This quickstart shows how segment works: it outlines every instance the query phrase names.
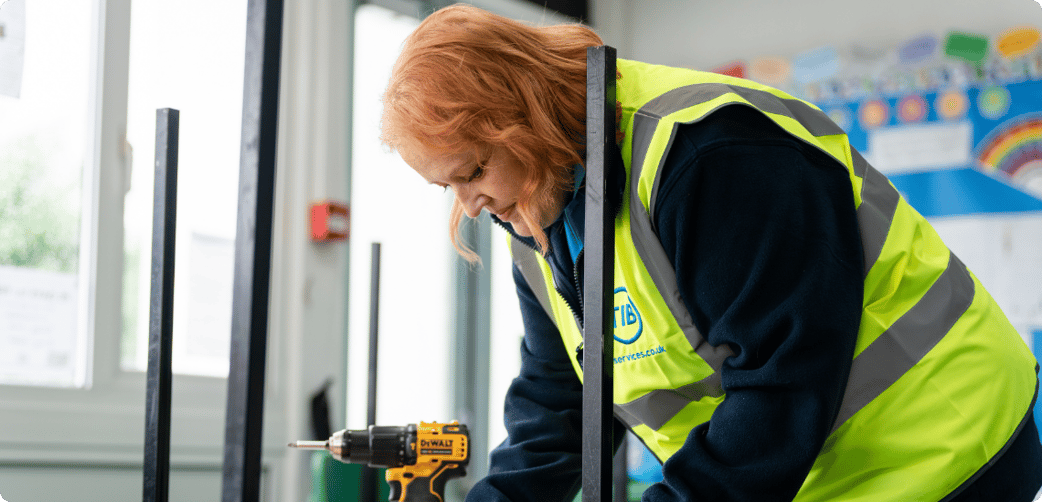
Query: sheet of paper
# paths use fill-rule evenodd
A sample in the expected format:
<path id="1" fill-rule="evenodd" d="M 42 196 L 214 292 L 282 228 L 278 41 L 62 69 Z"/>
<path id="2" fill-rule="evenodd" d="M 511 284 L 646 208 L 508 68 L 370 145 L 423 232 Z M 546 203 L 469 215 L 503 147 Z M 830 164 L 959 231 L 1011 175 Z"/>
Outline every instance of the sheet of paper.
<path id="1" fill-rule="evenodd" d="M 76 273 L 62 273 L 0 265 L 0 383 L 66 386 L 75 386 L 82 383 L 79 375 L 83 362 L 77 360 L 81 341 L 77 330 L 78 278 Z"/>
<path id="2" fill-rule="evenodd" d="M 20 95 L 24 63 L 26 26 L 25 9 L 25 0 L 0 0 L 0 95 L 18 98 Z"/>
<path id="3" fill-rule="evenodd" d="M 976 276 L 1002 309 L 1004 313 L 1028 343 L 1032 343 L 1032 333 L 1042 327 L 1042 268 L 1037 265 L 1042 262 L 1042 213 L 1015 213 L 967 217 L 940 218 L 930 221 L 945 243 Z"/>
<path id="4" fill-rule="evenodd" d="M 868 153 L 866 157 L 871 164 L 885 174 L 893 174 L 911 171 L 923 171 L 941 168 L 966 167 L 972 163 L 972 125 L 966 121 L 952 123 L 936 123 L 878 129 L 868 133 Z"/>

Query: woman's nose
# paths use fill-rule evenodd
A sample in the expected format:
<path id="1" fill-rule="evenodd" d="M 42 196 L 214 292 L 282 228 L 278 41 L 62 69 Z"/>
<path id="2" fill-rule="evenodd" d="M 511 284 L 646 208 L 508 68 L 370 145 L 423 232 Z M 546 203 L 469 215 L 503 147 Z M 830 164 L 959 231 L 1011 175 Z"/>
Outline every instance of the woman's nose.
<path id="1" fill-rule="evenodd" d="M 490 198 L 471 187 L 464 187 L 456 190 L 456 195 L 466 214 L 469 218 L 477 218 L 480 214 L 481 210 L 490 202 Z"/>

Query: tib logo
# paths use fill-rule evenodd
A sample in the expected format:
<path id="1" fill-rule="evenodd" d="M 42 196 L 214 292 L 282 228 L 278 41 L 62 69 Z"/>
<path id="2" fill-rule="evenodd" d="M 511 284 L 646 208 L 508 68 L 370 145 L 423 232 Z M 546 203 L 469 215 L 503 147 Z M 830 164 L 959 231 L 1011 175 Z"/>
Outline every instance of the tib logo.
<path id="1" fill-rule="evenodd" d="M 643 329 L 643 323 L 641 315 L 637 307 L 628 293 L 625 287 L 617 287 L 614 292 L 614 320 L 613 324 L 615 340 L 624 344 L 629 344 L 634 342 L 641 336 Z"/>

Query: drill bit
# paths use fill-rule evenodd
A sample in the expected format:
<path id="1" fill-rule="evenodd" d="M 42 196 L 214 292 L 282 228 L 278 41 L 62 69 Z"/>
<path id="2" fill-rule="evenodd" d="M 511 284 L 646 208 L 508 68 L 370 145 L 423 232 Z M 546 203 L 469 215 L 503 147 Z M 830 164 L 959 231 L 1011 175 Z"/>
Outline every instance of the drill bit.
<path id="1" fill-rule="evenodd" d="M 320 441 L 298 440 L 299 441 L 292 442 L 287 445 L 290 447 L 296 448 L 313 449 L 327 449 L 328 447 L 329 441 Z"/>

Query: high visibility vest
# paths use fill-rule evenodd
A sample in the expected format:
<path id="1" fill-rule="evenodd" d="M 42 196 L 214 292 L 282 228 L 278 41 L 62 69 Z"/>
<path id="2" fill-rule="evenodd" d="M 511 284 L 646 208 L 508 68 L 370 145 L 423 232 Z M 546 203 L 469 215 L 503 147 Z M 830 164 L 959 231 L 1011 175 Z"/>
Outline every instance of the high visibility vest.
<path id="1" fill-rule="evenodd" d="M 1008 445 L 1025 422 L 1037 392 L 1036 362 L 1029 349 L 980 282 L 944 244 L 932 227 L 903 199 L 889 181 L 852 149 L 844 132 L 817 108 L 776 89 L 728 76 L 618 60 L 617 98 L 624 108 L 620 128 L 626 133 L 621 148 L 627 179 L 622 205 L 615 223 L 614 412 L 663 463 L 680 448 L 692 429 L 710 419 L 717 405 L 725 399 L 720 376 L 721 364 L 732 352 L 725 346 L 711 347 L 697 330 L 679 294 L 675 272 L 653 229 L 659 173 L 678 125 L 697 122 L 723 106 L 747 106 L 759 111 L 796 138 L 828 154 L 850 177 L 864 254 L 864 300 L 854 357 L 838 417 L 795 500 L 939 500 L 973 477 Z M 549 265 L 538 252 L 513 240 L 514 261 L 558 329 L 568 351 L 583 342 L 578 320 L 555 288 Z M 579 379 L 583 370 L 569 353 Z"/>

